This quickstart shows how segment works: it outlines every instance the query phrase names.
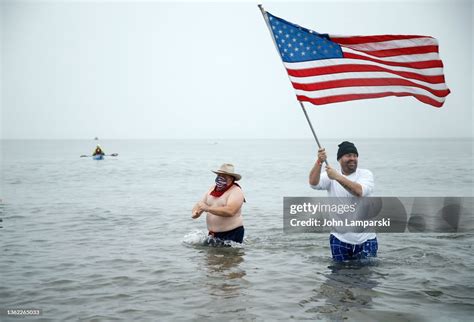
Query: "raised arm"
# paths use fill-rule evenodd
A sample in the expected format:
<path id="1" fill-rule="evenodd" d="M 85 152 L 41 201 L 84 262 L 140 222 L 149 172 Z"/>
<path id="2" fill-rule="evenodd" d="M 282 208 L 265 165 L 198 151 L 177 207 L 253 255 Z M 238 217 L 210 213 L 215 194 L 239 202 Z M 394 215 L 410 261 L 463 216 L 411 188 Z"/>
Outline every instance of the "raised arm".
<path id="1" fill-rule="evenodd" d="M 326 153 L 324 148 L 318 150 L 318 158 L 310 172 L 309 179 L 309 184 L 313 186 L 318 185 L 320 181 L 322 164 L 326 159 L 327 158 Z"/>

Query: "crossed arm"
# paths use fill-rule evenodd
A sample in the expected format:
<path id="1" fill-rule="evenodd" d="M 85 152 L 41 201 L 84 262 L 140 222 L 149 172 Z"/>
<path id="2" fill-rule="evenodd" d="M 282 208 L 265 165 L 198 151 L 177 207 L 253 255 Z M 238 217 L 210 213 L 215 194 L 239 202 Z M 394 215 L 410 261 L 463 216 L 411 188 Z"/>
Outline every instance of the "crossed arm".
<path id="1" fill-rule="evenodd" d="M 199 217 L 203 212 L 207 212 L 217 216 L 224 217 L 231 217 L 237 214 L 241 207 L 244 201 L 243 195 L 240 189 L 236 189 L 229 195 L 226 206 L 210 206 L 205 202 L 205 198 L 197 203 L 195 205 L 192 211 L 192 218 L 195 219 Z"/>

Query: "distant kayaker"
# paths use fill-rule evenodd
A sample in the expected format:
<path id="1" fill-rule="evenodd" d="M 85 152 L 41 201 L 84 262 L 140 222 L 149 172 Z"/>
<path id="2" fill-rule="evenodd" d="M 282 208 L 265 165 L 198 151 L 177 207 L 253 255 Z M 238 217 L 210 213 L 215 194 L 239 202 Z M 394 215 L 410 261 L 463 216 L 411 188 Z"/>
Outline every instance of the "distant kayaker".
<path id="1" fill-rule="evenodd" d="M 92 154 L 93 156 L 100 155 L 105 155 L 105 154 L 102 150 L 100 146 L 101 145 L 97 145 L 95 149 L 93 154 Z"/>
<path id="2" fill-rule="evenodd" d="M 210 236 L 217 240 L 224 241 L 231 241 L 239 243 L 243 243 L 244 231 L 243 220 L 241 210 L 243 204 L 245 200 L 241 187 L 235 182 L 240 180 L 242 176 L 236 173 L 232 164 L 223 164 L 217 171 L 211 171 L 218 175 L 215 180 L 215 185 L 211 186 L 200 201 L 196 203 L 192 210 L 192 218 L 195 219 L 199 218 L 203 212 L 207 213 L 206 221 Z"/>
<path id="3" fill-rule="evenodd" d="M 338 145 L 337 159 L 340 165 L 340 170 L 334 169 L 327 164 L 325 172 L 321 173 L 321 168 L 327 157 L 324 148 L 318 150 L 318 157 L 316 162 L 309 175 L 309 183 L 313 189 L 320 190 L 328 190 L 328 197 L 363 197 L 370 196 L 374 188 L 374 179 L 371 171 L 364 169 L 358 169 L 358 151 L 354 144 L 347 141 L 345 141 Z M 330 244 L 333 260 L 338 261 L 343 261 L 351 259 L 360 259 L 368 257 L 375 257 L 377 254 L 378 244 L 375 232 L 370 232 L 358 233 L 354 232 L 338 233 L 332 232 L 330 236 Z"/>

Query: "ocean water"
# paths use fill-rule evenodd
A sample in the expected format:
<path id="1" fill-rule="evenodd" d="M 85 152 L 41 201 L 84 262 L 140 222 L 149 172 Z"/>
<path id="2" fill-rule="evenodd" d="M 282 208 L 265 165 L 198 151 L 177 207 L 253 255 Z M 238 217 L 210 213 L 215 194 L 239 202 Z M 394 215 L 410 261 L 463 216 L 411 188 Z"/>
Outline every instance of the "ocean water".
<path id="1" fill-rule="evenodd" d="M 42 316 L 26 319 L 45 321 L 112 321 L 241 320 L 406 321 L 467 321 L 474 315 L 473 232 L 450 234 L 379 234 L 379 257 L 368 266 L 357 263 L 336 266 L 331 260 L 327 234 L 287 234 L 283 232 L 282 208 L 284 196 L 322 196 L 326 193 L 312 190 L 307 183 L 308 173 L 314 161 L 317 148 L 312 140 L 173 140 L 99 141 L 106 153 L 119 153 L 119 157 L 109 157 L 100 162 L 78 156 L 92 152 L 95 142 L 91 140 L 80 141 L 2 140 L 1 146 L 0 249 L 0 308 L 34 308 L 43 310 Z M 376 196 L 474 196 L 472 139 L 444 140 L 354 140 L 360 152 L 359 167 L 369 169 L 375 174 Z M 191 220 L 190 209 L 212 183 L 215 177 L 210 171 L 225 162 L 232 162 L 243 176 L 241 183 L 247 200 L 243 209 L 246 237 L 242 247 L 218 248 L 201 246 L 206 234 L 205 219 Z M 328 140 L 323 142 L 328 152 L 330 164 L 336 165 L 337 141 Z M 2 315 L 1 321 L 19 321 Z"/>

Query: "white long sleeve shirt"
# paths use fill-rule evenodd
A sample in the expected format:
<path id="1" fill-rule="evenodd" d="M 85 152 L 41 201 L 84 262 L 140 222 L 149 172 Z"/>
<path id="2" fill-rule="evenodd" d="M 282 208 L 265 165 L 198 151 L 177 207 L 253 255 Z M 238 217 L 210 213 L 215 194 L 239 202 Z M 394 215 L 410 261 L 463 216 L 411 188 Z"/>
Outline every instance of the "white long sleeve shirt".
<path id="1" fill-rule="evenodd" d="M 330 179 L 325 171 L 321 173 L 318 185 L 311 185 L 312 188 L 318 190 L 328 190 L 328 197 L 355 197 L 335 180 Z M 371 171 L 364 169 L 358 169 L 353 173 L 347 176 L 343 174 L 339 168 L 337 171 L 351 181 L 358 183 L 362 186 L 362 197 L 370 196 L 372 194 L 374 187 L 374 179 Z M 372 232 L 357 233 L 353 232 L 341 233 L 331 232 L 334 236 L 343 242 L 351 244 L 361 244 L 370 239 L 376 238 L 376 234 Z"/>

